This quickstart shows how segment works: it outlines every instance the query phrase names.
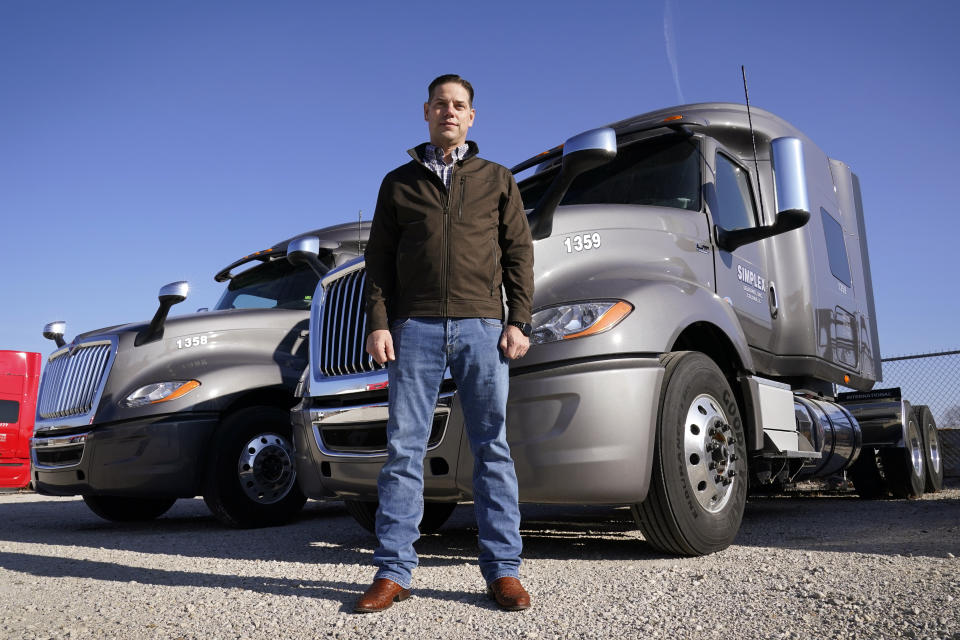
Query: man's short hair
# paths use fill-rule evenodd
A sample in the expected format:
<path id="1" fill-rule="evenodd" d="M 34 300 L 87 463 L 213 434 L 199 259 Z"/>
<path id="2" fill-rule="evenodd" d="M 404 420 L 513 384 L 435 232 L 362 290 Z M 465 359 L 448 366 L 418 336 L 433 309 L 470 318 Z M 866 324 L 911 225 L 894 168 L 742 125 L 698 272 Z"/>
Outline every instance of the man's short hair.
<path id="1" fill-rule="evenodd" d="M 434 89 L 438 86 L 449 83 L 455 83 L 460 85 L 467 90 L 471 108 L 474 98 L 474 91 L 472 85 L 468 81 L 456 74 L 444 74 L 434 79 L 430 84 L 428 88 L 428 101 L 432 99 Z"/>

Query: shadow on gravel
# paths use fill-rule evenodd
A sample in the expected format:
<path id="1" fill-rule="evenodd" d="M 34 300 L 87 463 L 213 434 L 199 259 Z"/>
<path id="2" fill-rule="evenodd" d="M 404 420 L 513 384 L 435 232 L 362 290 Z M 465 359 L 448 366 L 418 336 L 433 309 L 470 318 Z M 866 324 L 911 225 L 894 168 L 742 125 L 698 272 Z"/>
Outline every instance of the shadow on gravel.
<path id="1" fill-rule="evenodd" d="M 325 539 L 324 532 L 334 523 L 335 529 L 349 532 L 348 539 L 339 542 L 352 542 L 366 534 L 358 527 L 345 527 L 346 522 L 352 523 L 341 503 L 309 501 L 298 518 L 285 526 L 254 529 L 233 529 L 225 527 L 210 515 L 201 499 L 179 500 L 167 514 L 154 521 L 137 523 L 123 523 L 104 521 L 92 513 L 81 500 L 49 498 L 34 502 L 0 503 L 0 541 L 76 546 L 123 551 L 246 560 L 272 560 L 298 562 L 322 562 L 323 549 L 312 543 Z"/>
<path id="2" fill-rule="evenodd" d="M 854 496 L 833 497 L 823 496 L 783 496 L 779 497 L 754 497 L 749 499 L 740 532 L 734 544 L 747 546 L 770 547 L 812 551 L 847 552 L 887 555 L 904 555 L 944 557 L 948 552 L 960 557 L 960 499 L 950 497 L 915 500 L 862 500 Z"/>
<path id="3" fill-rule="evenodd" d="M 44 578 L 72 578 L 167 587 L 190 587 L 229 590 L 239 590 L 270 595 L 322 599 L 341 603 L 341 612 L 352 612 L 355 601 L 370 584 L 344 581 L 274 578 L 259 576 L 242 576 L 204 572 L 175 571 L 71 558 L 38 556 L 31 554 L 0 552 L 0 568 L 26 575 Z M 498 608 L 479 587 L 476 591 L 446 590 L 417 587 L 414 594 L 416 598 L 456 602 L 493 610 Z M 14 585 L 23 585 L 24 581 L 14 581 Z"/>
<path id="4" fill-rule="evenodd" d="M 5 502 L 0 495 L 0 547 L 6 542 L 60 545 L 203 558 L 370 565 L 377 539 L 354 523 L 340 503 L 309 502 L 299 518 L 285 527 L 239 530 L 225 528 L 210 516 L 201 500 L 180 500 L 166 516 L 149 523 L 112 523 L 98 519 L 80 500 L 47 499 Z M 960 556 L 960 501 L 955 490 L 936 499 L 863 501 L 855 497 L 816 496 L 753 497 L 749 501 L 736 545 L 818 551 L 945 557 L 947 552 Z M 530 559 L 674 560 L 654 550 L 640 535 L 627 508 L 522 505 L 524 556 Z M 445 566 L 476 562 L 476 527 L 471 504 L 460 505 L 439 533 L 424 536 L 416 545 L 424 566 Z M 20 571 L 55 571 L 58 566 L 77 571 L 102 568 L 78 560 L 48 559 L 38 555 L 0 554 L 0 566 Z M 228 588 L 242 579 L 235 577 L 187 573 L 172 578 L 188 585 L 211 580 Z M 296 580 L 276 584 L 275 588 L 305 595 Z M 337 583 L 304 587 L 355 591 L 358 586 Z M 135 576 L 141 569 L 107 564 L 117 571 Z M 163 580 L 167 572 L 155 571 L 153 580 Z"/>
<path id="5" fill-rule="evenodd" d="M 180 586 L 246 590 L 267 594 L 324 598 L 339 601 L 359 595 L 366 586 L 350 582 L 265 578 L 261 576 L 241 576 L 203 572 L 176 571 L 130 566 L 115 563 L 58 557 L 46 557 L 30 554 L 0 552 L 0 566 L 5 569 L 39 577 L 58 578 L 77 578 L 101 580 L 124 583 L 135 583 L 159 586 Z"/>
<path id="6" fill-rule="evenodd" d="M 3 504 L 0 525 L 0 549 L 8 542 L 114 550 L 148 554 L 169 554 L 201 560 L 211 558 L 310 563 L 339 563 L 371 567 L 375 537 L 359 527 L 338 503 L 309 503 L 302 517 L 285 527 L 244 530 L 228 530 L 204 513 L 202 503 L 177 506 L 170 514 L 150 523 L 124 524 L 98 521 L 79 500 L 46 500 L 37 502 Z M 369 583 L 235 575 L 199 568 L 195 571 L 148 568 L 131 564 L 65 557 L 41 547 L 34 553 L 0 551 L 0 568 L 28 576 L 103 580 L 117 583 L 235 589 L 266 594 L 326 599 L 341 603 L 341 611 L 348 612 Z M 633 528 L 632 518 L 626 509 L 587 507 L 545 507 L 524 505 L 522 525 L 526 558 L 630 559 L 667 557 L 656 554 Z M 423 567 L 475 564 L 477 555 L 476 532 L 472 505 L 461 505 L 439 533 L 424 536 L 416 545 Z M 416 597 L 457 602 L 485 609 L 496 609 L 496 604 L 488 600 L 480 587 L 474 591 L 417 588 Z"/>

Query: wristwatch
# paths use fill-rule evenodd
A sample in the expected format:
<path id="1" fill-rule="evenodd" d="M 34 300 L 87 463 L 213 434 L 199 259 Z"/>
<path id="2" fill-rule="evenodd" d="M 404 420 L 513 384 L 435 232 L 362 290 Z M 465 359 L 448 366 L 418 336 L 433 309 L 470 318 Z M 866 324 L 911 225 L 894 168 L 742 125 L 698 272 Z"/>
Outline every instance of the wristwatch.
<path id="1" fill-rule="evenodd" d="M 511 321 L 507 324 L 518 328 L 525 337 L 530 337 L 532 330 L 532 325 L 528 323 L 525 323 L 517 321 Z"/>

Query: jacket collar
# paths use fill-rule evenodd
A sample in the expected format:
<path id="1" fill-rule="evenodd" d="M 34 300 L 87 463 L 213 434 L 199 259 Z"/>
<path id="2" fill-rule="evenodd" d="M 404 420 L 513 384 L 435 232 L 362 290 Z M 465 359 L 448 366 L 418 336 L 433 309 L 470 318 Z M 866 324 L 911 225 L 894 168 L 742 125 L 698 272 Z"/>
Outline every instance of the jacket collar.
<path id="1" fill-rule="evenodd" d="M 410 149 L 406 152 L 416 161 L 422 164 L 426 148 L 428 143 L 425 142 Z M 465 161 L 477 155 L 478 153 L 478 147 L 476 143 L 470 140 L 467 140 L 468 149 L 461 162 Z"/>

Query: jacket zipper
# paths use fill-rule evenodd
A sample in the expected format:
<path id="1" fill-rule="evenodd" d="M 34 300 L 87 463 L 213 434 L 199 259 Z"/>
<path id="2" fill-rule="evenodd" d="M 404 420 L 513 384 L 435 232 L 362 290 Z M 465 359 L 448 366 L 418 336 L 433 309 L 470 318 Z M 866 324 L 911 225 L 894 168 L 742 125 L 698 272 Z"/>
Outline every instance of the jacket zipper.
<path id="1" fill-rule="evenodd" d="M 463 205 L 465 193 L 465 177 L 460 177 L 460 184 L 459 203 L 458 218 L 461 223 L 462 221 Z"/>
<path id="2" fill-rule="evenodd" d="M 441 312 L 444 319 L 448 314 L 448 276 L 447 271 L 449 267 L 449 207 L 450 193 L 444 184 L 443 209 L 442 258 L 441 281 L 442 307 Z M 451 178 L 450 183 L 452 186 L 456 164 L 451 170 Z"/>

